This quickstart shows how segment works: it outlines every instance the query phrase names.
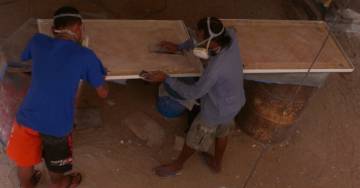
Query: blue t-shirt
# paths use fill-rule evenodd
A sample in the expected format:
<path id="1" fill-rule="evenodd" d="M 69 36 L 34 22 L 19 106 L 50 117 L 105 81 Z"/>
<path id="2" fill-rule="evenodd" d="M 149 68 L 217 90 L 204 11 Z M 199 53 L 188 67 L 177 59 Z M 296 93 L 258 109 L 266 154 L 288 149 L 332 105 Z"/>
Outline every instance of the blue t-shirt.
<path id="1" fill-rule="evenodd" d="M 86 81 L 96 88 L 100 86 L 104 83 L 104 77 L 106 73 L 102 64 L 93 51 L 80 45 L 73 41 L 61 39 L 52 38 L 42 34 L 35 34 L 32 38 L 23 52 L 21 58 L 24 61 L 32 59 L 32 79 L 30 88 L 17 114 L 16 118 L 19 123 L 43 134 L 60 137 L 68 135 L 71 131 L 73 127 L 74 113 L 76 93 L 81 79 Z"/>

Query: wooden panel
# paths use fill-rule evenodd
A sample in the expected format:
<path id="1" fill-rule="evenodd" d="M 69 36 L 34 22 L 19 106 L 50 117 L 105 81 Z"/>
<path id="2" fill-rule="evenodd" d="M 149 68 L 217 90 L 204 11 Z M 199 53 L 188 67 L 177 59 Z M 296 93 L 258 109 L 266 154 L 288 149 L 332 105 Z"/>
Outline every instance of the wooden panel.
<path id="1" fill-rule="evenodd" d="M 273 20 L 223 20 L 225 25 L 235 27 L 239 40 L 241 55 L 245 65 L 244 73 L 288 73 L 307 72 L 311 66 L 312 68 L 310 72 L 352 72 L 354 68 L 332 35 L 329 36 L 324 49 L 320 52 L 320 56 L 313 66 L 312 65 L 322 45 L 328 34 L 328 28 L 325 22 L 319 21 L 295 21 Z M 124 79 L 139 78 L 138 73 L 142 70 L 161 70 L 165 71 L 173 76 L 190 76 L 199 75 L 201 68 L 199 60 L 190 54 L 182 55 L 171 55 L 150 53 L 149 47 L 161 40 L 168 40 L 180 43 L 189 37 L 182 21 L 144 20 L 84 20 L 86 33 L 90 38 L 89 43 L 89 47 L 93 49 L 103 62 L 110 72 L 108 79 Z M 51 20 L 39 20 L 38 23 L 40 32 L 48 34 L 50 33 Z"/>
<path id="2" fill-rule="evenodd" d="M 182 21 L 168 21 L 136 20 L 84 20 L 85 29 L 85 33 L 89 38 L 89 48 L 93 49 L 97 55 L 102 61 L 105 67 L 110 71 L 107 79 L 122 79 L 139 78 L 138 74 L 143 70 L 151 71 L 154 70 L 162 70 L 173 76 L 189 76 L 198 75 L 201 71 L 201 65 L 200 61 L 190 54 L 180 55 L 159 54 L 150 52 L 150 48 L 158 42 L 162 40 L 169 40 L 179 43 L 185 41 L 189 36 Z M 39 32 L 50 35 L 50 28 L 52 24 L 52 20 L 38 20 Z"/>
<path id="3" fill-rule="evenodd" d="M 245 68 L 245 73 L 274 73 L 297 72 L 307 72 L 311 66 L 328 34 L 328 28 L 325 22 L 317 21 L 287 21 L 265 20 L 222 20 L 226 26 L 233 26 L 237 32 L 241 53 Z M 331 34 L 326 42 L 325 46 L 318 59 L 313 66 L 311 72 L 351 72 L 354 70 L 353 66 L 347 58 L 333 36 Z"/>

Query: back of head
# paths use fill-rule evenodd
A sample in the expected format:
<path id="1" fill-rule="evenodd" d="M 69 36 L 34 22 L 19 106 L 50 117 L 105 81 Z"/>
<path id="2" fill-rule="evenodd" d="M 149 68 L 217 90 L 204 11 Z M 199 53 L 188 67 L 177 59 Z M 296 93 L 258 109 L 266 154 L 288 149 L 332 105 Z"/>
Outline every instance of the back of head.
<path id="1" fill-rule="evenodd" d="M 71 26 L 75 24 L 81 24 L 82 22 L 82 20 L 79 12 L 76 8 L 69 6 L 64 6 L 56 10 L 54 14 L 53 25 L 55 29 L 60 29 L 65 28 L 69 26 Z"/>
<path id="2" fill-rule="evenodd" d="M 217 42 L 222 48 L 225 48 L 230 46 L 231 44 L 231 38 L 225 30 L 221 35 L 214 38 L 213 41 Z M 223 30 L 224 26 L 220 19 L 219 19 L 215 17 L 210 17 L 210 28 L 212 32 L 216 34 L 221 32 Z M 204 36 L 205 38 L 209 38 L 210 37 L 210 33 L 208 29 L 208 17 L 207 17 L 200 19 L 197 24 L 197 29 L 204 32 Z"/>

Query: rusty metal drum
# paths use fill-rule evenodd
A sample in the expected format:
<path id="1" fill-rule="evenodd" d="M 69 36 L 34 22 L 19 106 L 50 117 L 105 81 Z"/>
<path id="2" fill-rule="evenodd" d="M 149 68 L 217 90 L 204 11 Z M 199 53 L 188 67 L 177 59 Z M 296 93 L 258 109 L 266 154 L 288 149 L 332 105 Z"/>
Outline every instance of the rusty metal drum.
<path id="1" fill-rule="evenodd" d="M 317 88 L 316 87 L 302 86 L 286 84 L 271 84 L 252 81 L 245 81 L 245 89 L 247 101 L 244 107 L 236 118 L 236 121 L 241 130 L 258 140 L 265 143 L 275 143 L 280 142 L 289 136 L 294 127 L 295 122 L 298 120 L 307 103 Z"/>

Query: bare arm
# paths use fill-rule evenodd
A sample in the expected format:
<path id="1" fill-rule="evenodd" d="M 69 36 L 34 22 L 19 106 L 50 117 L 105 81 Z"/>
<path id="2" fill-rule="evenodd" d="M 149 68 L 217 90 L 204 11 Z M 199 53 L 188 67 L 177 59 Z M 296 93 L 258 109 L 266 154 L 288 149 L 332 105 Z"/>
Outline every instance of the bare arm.
<path id="1" fill-rule="evenodd" d="M 176 53 L 177 51 L 188 50 L 189 50 L 195 47 L 193 41 L 190 39 L 183 42 L 184 43 L 177 44 L 172 42 L 166 41 L 164 41 L 160 42 L 160 46 L 165 49 L 169 52 L 172 53 Z"/>

